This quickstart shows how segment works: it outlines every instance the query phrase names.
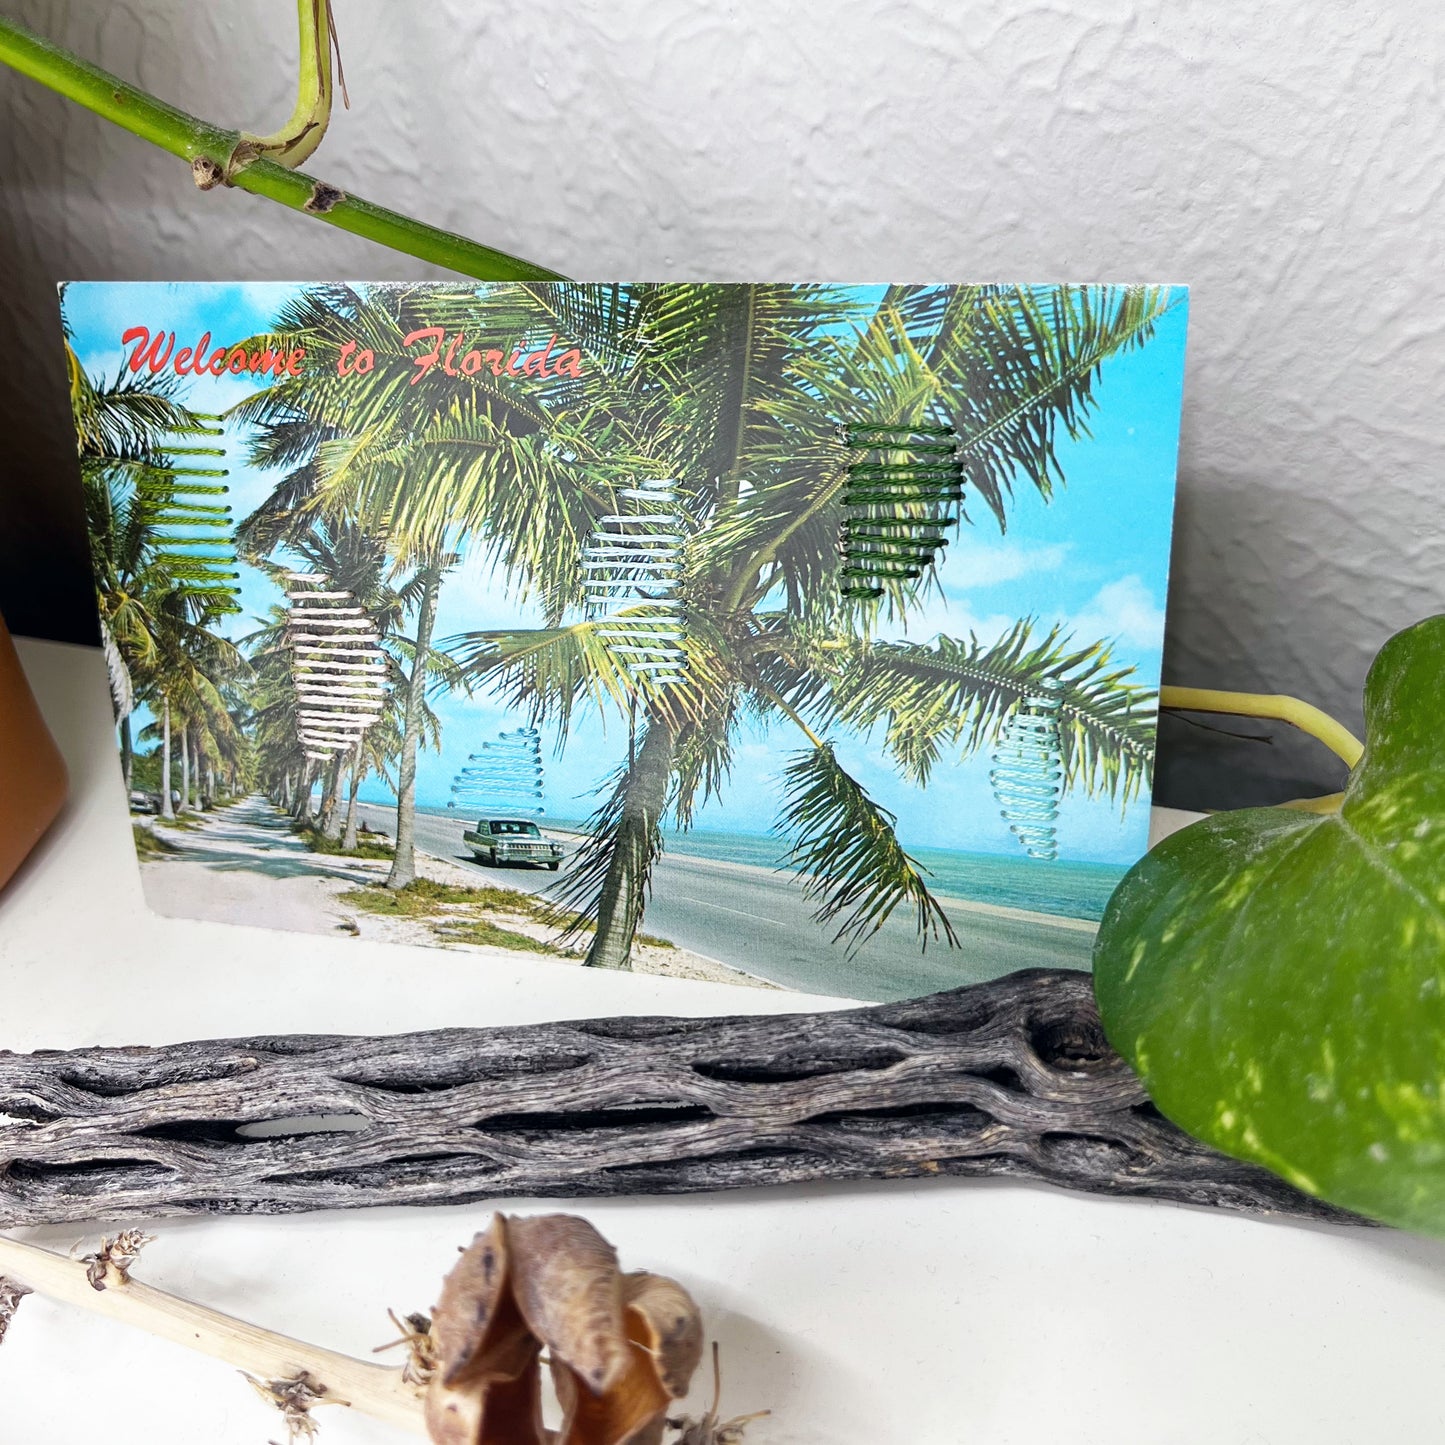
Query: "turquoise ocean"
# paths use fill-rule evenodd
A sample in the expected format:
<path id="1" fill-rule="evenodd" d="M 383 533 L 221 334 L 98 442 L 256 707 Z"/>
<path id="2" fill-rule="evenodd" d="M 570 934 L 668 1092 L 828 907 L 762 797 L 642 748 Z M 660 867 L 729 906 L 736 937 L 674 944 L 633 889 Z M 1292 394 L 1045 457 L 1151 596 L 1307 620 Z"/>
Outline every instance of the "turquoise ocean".
<path id="1" fill-rule="evenodd" d="M 966 901 L 1095 921 L 1099 920 L 1110 896 L 1126 871 L 1125 866 L 1090 862 L 1030 860 L 1020 851 L 1017 857 L 920 847 L 907 850 L 929 874 L 929 887 L 937 894 Z M 769 869 L 777 868 L 786 846 L 778 837 L 698 829 L 685 833 L 665 831 L 665 849 L 670 852 Z M 586 820 L 549 817 L 539 820 L 545 826 L 573 832 L 586 832 Z M 456 819 L 462 815 L 444 807 L 422 805 L 420 812 Z"/>

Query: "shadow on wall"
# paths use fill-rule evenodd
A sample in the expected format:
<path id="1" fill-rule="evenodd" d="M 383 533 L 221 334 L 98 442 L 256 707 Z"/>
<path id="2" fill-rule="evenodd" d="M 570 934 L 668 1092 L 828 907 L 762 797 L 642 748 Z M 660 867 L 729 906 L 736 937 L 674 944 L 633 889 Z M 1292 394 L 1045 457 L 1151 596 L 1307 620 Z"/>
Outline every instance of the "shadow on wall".
<path id="1" fill-rule="evenodd" d="M 0 610 L 12 632 L 92 645 L 98 641 L 60 331 L 59 304 L 50 269 L 33 248 L 23 245 L 15 223 L 18 206 L 0 205 L 0 273 L 6 277 L 4 301 L 0 308 L 0 356 L 47 358 L 49 365 L 7 367 L 0 371 L 0 435 L 7 439 L 0 451 Z M 50 347 L 35 344 L 42 337 L 54 338 Z"/>

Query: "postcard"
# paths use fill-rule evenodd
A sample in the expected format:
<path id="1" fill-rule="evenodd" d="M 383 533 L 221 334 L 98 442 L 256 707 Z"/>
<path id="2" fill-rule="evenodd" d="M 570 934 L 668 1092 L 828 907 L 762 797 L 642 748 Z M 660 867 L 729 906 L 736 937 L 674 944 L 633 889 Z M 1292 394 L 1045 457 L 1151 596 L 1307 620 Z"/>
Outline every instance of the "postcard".
<path id="1" fill-rule="evenodd" d="M 1171 286 L 450 283 L 415 284 L 71 283 L 62 288 L 65 340 L 100 619 L 141 876 L 150 905 L 168 915 L 463 949 L 485 960 L 639 971 L 867 1000 L 904 998 L 1037 966 L 1085 967 L 1108 894 L 1146 845 L 1183 375 L 1187 292 Z"/>

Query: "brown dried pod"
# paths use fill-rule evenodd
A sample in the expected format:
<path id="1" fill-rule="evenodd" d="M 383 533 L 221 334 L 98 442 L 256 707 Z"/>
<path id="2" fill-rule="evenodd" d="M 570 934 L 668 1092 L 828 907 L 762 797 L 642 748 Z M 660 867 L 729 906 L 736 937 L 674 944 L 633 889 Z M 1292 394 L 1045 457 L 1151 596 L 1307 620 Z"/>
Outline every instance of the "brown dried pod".
<path id="1" fill-rule="evenodd" d="M 531 1445 L 542 1440 L 538 1342 L 526 1327 L 511 1293 L 504 1218 L 498 1213 L 485 1233 L 477 1235 L 446 1279 L 431 1319 L 438 1366 L 427 1392 L 425 1415 L 428 1431 L 436 1445 L 482 1445 L 493 1440 L 514 1445 Z"/>
<path id="2" fill-rule="evenodd" d="M 647 1274 L 621 1275 L 614 1250 L 586 1220 L 564 1215 L 519 1218 L 496 1215 L 487 1231 L 477 1236 L 446 1280 L 432 1320 L 438 1367 L 427 1394 L 427 1427 L 435 1445 L 648 1445 L 661 1439 L 668 1403 L 684 1394 L 701 1354 L 701 1324 L 695 1304 L 677 1283 Z M 541 1360 L 544 1347 L 564 1417 L 560 1432 L 547 1431 L 541 1423 Z"/>
<path id="3" fill-rule="evenodd" d="M 569 1214 L 511 1218 L 505 1220 L 514 1295 L 522 1315 L 534 1335 L 549 1350 L 555 1368 L 560 1361 L 595 1393 L 609 1392 L 629 1367 L 629 1346 L 624 1330 L 622 1287 L 616 1252 L 587 1220 Z"/>

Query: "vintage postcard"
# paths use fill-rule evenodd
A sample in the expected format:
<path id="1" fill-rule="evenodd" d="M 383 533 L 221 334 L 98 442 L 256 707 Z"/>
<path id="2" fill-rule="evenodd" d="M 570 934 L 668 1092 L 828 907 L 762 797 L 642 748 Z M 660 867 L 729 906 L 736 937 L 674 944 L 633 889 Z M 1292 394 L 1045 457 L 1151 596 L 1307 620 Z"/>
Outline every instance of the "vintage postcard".
<path id="1" fill-rule="evenodd" d="M 61 288 L 65 338 L 101 624 L 142 877 L 151 906 L 170 915 L 437 945 L 495 961 L 624 969 L 869 1000 L 903 998 L 1036 966 L 1088 967 L 1094 928 L 1110 892 L 1146 844 L 1184 360 L 1187 293 L 1163 286 L 73 283 Z"/>

